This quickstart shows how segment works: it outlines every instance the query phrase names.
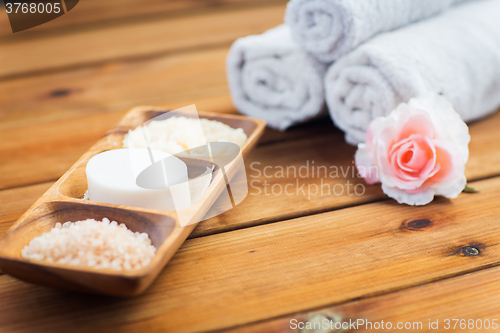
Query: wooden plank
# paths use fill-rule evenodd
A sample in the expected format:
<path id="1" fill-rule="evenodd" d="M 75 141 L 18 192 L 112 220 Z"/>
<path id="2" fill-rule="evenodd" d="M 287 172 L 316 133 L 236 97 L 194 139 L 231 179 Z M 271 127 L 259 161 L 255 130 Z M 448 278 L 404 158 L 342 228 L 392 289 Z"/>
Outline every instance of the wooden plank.
<path id="1" fill-rule="evenodd" d="M 0 44 L 2 49 L 0 56 L 0 79 L 29 73 L 44 72 L 105 63 L 117 59 L 134 59 L 163 55 L 184 50 L 206 48 L 214 45 L 223 46 L 228 46 L 237 38 L 262 32 L 283 23 L 285 4 L 217 11 L 208 14 L 141 22 L 136 24 L 113 26 L 100 29 L 94 29 L 43 38 L 39 38 Z"/>
<path id="2" fill-rule="evenodd" d="M 315 214 L 330 210 L 362 204 L 385 198 L 379 185 L 366 186 L 363 179 L 359 178 L 353 160 L 355 148 L 345 143 L 342 132 L 332 129 L 332 133 L 321 136 L 301 139 L 300 141 L 286 141 L 273 145 L 258 147 L 245 162 L 249 188 L 248 197 L 236 207 L 229 211 L 199 224 L 190 237 L 197 237 L 286 219 Z"/>
<path id="3" fill-rule="evenodd" d="M 162 57 L 154 60 L 144 61 L 126 61 L 60 73 L 22 78 L 0 82 L 0 103 L 3 107 L 0 111 L 0 129 L 15 128 L 23 126 L 111 111 L 125 110 L 143 104 L 165 105 L 171 107 L 180 107 L 196 103 L 200 109 L 216 109 L 221 112 L 235 112 L 230 100 L 225 72 L 225 60 L 228 50 L 228 46 L 204 52 L 196 52 Z M 203 105 L 206 100 L 210 101 Z"/>
<path id="4" fill-rule="evenodd" d="M 82 330 L 153 331 L 184 332 L 227 328 L 279 316 L 327 306 L 422 284 L 500 264 L 500 227 L 497 222 L 500 217 L 500 177 L 471 184 L 482 192 L 474 194 L 464 194 L 453 200 L 440 199 L 425 207 L 408 207 L 388 200 L 313 216 L 189 240 L 183 246 L 150 289 L 142 296 L 124 300 L 64 293 L 19 282 L 7 276 L 0 276 L 0 296 L 3 301 L 0 305 L 0 321 L 7 330 L 28 329 L 35 326 L 55 333 L 75 327 Z M 481 255 L 473 257 L 464 256 L 461 251 L 464 247 L 473 244 L 480 248 Z M 410 221 L 415 219 L 428 219 L 432 222 L 425 228 L 412 228 Z"/>
<path id="5" fill-rule="evenodd" d="M 0 82 L 0 90 L 6 93 L 0 95 L 0 130 L 14 129 L 18 130 L 25 126 L 36 125 L 42 126 L 46 123 L 96 114 L 124 110 L 139 105 L 161 105 L 173 109 L 196 103 L 198 110 L 215 112 L 236 113 L 229 94 L 225 72 L 225 59 L 229 49 L 225 47 L 200 53 L 194 52 L 178 55 L 168 56 L 149 61 L 125 62 L 59 73 L 11 80 Z M 331 122 L 323 119 L 304 126 L 295 127 L 285 132 L 269 131 L 263 141 L 278 141 L 284 138 L 296 138 L 305 136 L 314 128 L 314 133 L 324 134 L 331 129 Z"/>
<path id="6" fill-rule="evenodd" d="M 2 237 L 14 222 L 53 184 L 53 182 L 48 182 L 24 187 L 20 187 L 13 189 L 4 190 L 0 191 L 0 237 Z M 0 275 L 3 274 L 0 269 Z"/>
<path id="7" fill-rule="evenodd" d="M 7 15 L 0 15 L 0 37 L 13 39 L 32 38 L 37 38 L 45 34 L 59 34 L 71 32 L 77 29 L 101 28 L 105 26 L 130 23 L 128 22 L 141 20 L 141 21 L 154 19 L 159 17 L 168 18 L 190 15 L 229 8 L 237 8 L 243 6 L 259 6 L 264 4 L 281 3 L 287 3 L 283 0 L 255 0 L 251 1 L 245 0 L 170 0 L 166 1 L 158 0 L 151 0 L 140 2 L 133 0 L 110 0 L 106 1 L 92 0 L 79 1 L 77 7 L 68 14 L 47 23 L 25 31 L 18 33 L 14 37 L 9 23 Z M 4 10 L 3 3 L 0 3 L 0 11 Z"/>
<path id="8" fill-rule="evenodd" d="M 400 322 L 401 327 L 407 326 L 407 331 L 417 331 L 419 326 L 421 331 L 429 331 L 429 320 L 432 324 L 432 332 L 469 331 L 479 331 L 489 324 L 489 330 L 492 330 L 492 321 L 499 322 L 500 304 L 500 268 L 496 267 L 452 278 L 383 295 L 304 313 L 297 313 L 277 319 L 251 325 L 225 330 L 224 332 L 242 333 L 259 332 L 263 333 L 274 332 L 300 332 L 298 323 L 305 325 L 315 319 L 320 320 L 334 318 L 341 322 L 355 322 L 360 319 L 365 320 L 354 332 L 377 331 L 374 327 L 380 327 L 382 321 L 385 323 L 383 327 L 387 329 L 387 322 L 394 330 Z M 473 318 L 473 323 L 468 321 Z"/>
<path id="9" fill-rule="evenodd" d="M 2 14 L 1 16 L 0 14 L 0 36 L 8 35 L 12 35 L 13 34 L 12 31 L 9 21 L 8 17 L 6 14 Z M 4 13 L 5 7 L 3 0 L 0 4 L 0 12 Z"/>
<path id="10" fill-rule="evenodd" d="M 0 201 L 2 204 L 0 207 L 0 235 L 3 235 L 9 226 L 9 223 L 16 220 L 54 183 L 52 182 L 44 183 L 0 191 Z"/>
<path id="11" fill-rule="evenodd" d="M 475 122 L 469 125 L 469 132 L 471 136 L 471 141 L 469 145 L 470 156 L 466 166 L 466 175 L 468 179 L 478 179 L 477 175 L 482 178 L 493 176 L 491 166 L 500 164 L 500 134 L 498 130 L 500 123 L 500 108 L 496 113 L 491 116 Z"/>
<path id="12" fill-rule="evenodd" d="M 0 188 L 8 188 L 56 180 L 91 146 L 122 116 L 124 112 L 113 113 L 95 114 L 85 118 L 86 122 L 75 121 L 75 119 L 63 120 L 50 123 L 44 126 L 34 125 L 23 127 L 22 130 L 14 129 L 0 131 L 0 137 L 3 143 L 0 148 L 2 159 L 0 166 Z"/>

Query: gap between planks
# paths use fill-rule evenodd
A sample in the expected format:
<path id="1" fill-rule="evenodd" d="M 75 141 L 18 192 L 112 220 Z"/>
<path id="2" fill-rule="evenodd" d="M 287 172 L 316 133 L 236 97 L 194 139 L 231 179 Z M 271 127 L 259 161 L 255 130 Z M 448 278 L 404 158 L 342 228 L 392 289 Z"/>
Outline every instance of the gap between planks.
<path id="1" fill-rule="evenodd" d="M 424 207 L 412 207 L 400 205 L 390 200 L 340 210 L 186 241 L 150 289 L 142 296 L 124 300 L 59 292 L 26 284 L 4 276 L 0 277 L 0 290 L 6 305 L 0 312 L 0 321 L 5 322 L 7 328 L 30 328 L 30 318 L 36 318 L 36 326 L 56 333 L 74 325 L 82 330 L 113 329 L 121 332 L 156 331 L 180 332 L 221 329 L 300 312 L 402 289 L 450 276 L 480 270 L 500 263 L 500 226 L 496 222 L 500 216 L 500 177 L 472 184 L 482 192 L 474 194 L 462 194 L 455 200 L 439 199 Z M 459 250 L 470 244 L 481 244 L 481 255 L 476 257 L 464 257 Z M 432 223 L 419 230 L 410 229 L 408 222 L 419 218 L 428 218 Z M 30 314 L 24 311 L 29 306 Z"/>

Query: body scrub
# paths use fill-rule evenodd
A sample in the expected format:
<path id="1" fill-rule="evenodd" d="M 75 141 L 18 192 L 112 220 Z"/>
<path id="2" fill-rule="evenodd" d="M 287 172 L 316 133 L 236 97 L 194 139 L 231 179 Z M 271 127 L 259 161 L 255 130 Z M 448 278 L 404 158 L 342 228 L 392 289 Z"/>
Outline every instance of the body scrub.
<path id="1" fill-rule="evenodd" d="M 247 140 L 247 136 L 244 132 L 242 128 L 235 129 L 221 122 L 213 120 L 181 117 L 173 117 L 167 119 L 151 121 L 144 126 L 144 130 L 147 134 L 150 148 L 166 152 L 171 154 L 175 154 L 203 146 L 211 142 L 229 142 L 234 143 L 240 146 Z M 146 148 L 147 144 L 144 139 L 144 133 L 142 128 L 140 127 L 130 130 L 123 140 L 123 146 L 130 148 Z M 198 130 L 201 123 L 202 131 Z"/>

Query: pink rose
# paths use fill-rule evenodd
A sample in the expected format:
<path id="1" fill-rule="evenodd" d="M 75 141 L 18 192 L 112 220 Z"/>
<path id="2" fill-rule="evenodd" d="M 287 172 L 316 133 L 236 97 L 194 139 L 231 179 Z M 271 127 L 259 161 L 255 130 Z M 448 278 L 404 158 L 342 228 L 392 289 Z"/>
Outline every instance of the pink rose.
<path id="1" fill-rule="evenodd" d="M 467 126 L 445 98 L 436 94 L 432 94 L 412 99 L 407 103 L 402 103 L 386 117 L 380 117 L 373 120 L 370 125 L 366 135 L 366 143 L 358 145 L 355 160 L 359 174 L 370 184 L 381 182 L 384 193 L 402 203 L 410 205 L 424 205 L 432 201 L 435 195 L 441 195 L 450 198 L 454 198 L 460 194 L 466 185 L 466 179 L 464 174 L 465 164 L 468 159 L 468 145 L 470 138 Z"/>

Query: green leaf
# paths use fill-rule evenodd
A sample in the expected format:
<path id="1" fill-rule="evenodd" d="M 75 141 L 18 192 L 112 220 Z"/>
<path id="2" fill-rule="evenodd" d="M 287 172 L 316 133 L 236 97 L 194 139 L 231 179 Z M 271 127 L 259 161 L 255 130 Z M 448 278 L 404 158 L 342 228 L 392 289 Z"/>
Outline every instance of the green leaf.
<path id="1" fill-rule="evenodd" d="M 463 190 L 464 193 L 478 193 L 479 191 L 471 187 L 470 187 L 466 184 Z"/>

